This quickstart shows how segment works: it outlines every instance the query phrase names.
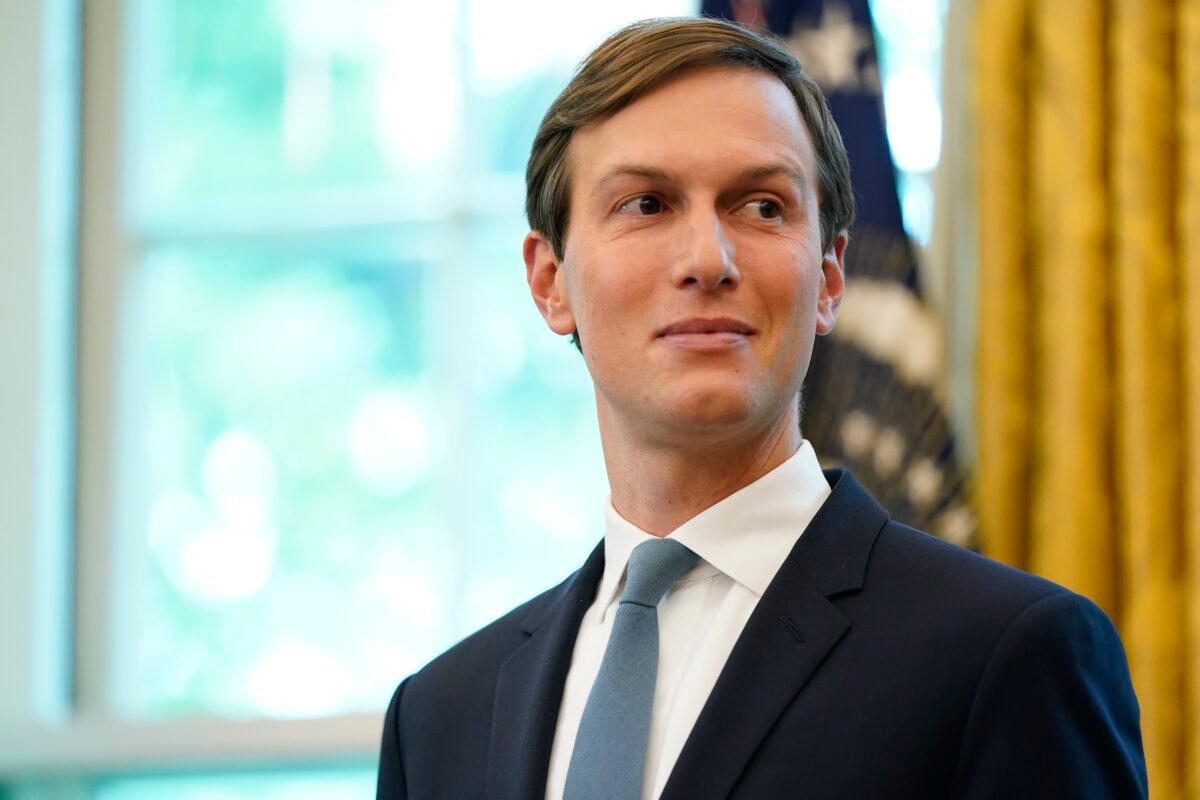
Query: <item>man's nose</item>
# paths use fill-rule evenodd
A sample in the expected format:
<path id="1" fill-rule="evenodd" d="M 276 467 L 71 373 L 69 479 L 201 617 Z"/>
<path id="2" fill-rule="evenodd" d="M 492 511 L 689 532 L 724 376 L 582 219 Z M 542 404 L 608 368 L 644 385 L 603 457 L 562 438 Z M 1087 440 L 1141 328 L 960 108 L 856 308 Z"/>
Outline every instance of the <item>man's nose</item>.
<path id="1" fill-rule="evenodd" d="M 679 287 L 696 286 L 705 291 L 712 291 L 722 287 L 735 288 L 741 278 L 735 263 L 735 247 L 718 214 L 714 210 L 698 211 L 691 214 L 680 232 L 683 239 L 679 244 L 677 251 L 679 255 L 674 261 L 672 279 L 674 284 Z"/>

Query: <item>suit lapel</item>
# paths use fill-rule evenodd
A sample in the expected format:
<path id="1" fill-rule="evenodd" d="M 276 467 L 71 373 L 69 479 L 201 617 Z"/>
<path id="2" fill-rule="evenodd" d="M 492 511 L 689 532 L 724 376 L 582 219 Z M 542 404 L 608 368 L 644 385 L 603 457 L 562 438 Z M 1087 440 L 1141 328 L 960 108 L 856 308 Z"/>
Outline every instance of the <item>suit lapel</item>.
<path id="1" fill-rule="evenodd" d="M 888 515 L 846 471 L 826 470 L 832 493 L 798 541 L 762 597 L 732 651 L 678 759 L 660 800 L 718 800 L 727 796 L 776 721 L 852 624 L 828 598 L 861 588 L 870 551 Z"/>
<path id="2" fill-rule="evenodd" d="M 593 551 L 581 569 L 564 585 L 559 595 L 533 611 L 521 624 L 527 639 L 502 666 L 497 678 L 487 771 L 486 796 L 489 800 L 533 800 L 544 796 L 550 755 L 563 689 L 580 623 L 593 599 L 604 567 L 604 551 L 602 542 Z"/>

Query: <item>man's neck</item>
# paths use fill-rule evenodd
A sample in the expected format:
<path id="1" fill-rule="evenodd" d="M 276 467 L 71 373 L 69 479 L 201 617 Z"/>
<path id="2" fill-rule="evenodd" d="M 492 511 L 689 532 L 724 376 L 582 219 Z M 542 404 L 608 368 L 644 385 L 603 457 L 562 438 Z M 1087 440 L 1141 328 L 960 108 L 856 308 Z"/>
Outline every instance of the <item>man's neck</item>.
<path id="1" fill-rule="evenodd" d="M 691 442 L 686 446 L 660 442 L 649 443 L 625 432 L 618 432 L 601 420 L 601 432 L 613 506 L 622 517 L 642 530 L 657 536 L 665 536 L 706 509 L 762 477 L 795 454 L 803 442 L 798 423 L 798 411 L 794 405 L 792 410 L 755 435 L 736 440 Z"/>

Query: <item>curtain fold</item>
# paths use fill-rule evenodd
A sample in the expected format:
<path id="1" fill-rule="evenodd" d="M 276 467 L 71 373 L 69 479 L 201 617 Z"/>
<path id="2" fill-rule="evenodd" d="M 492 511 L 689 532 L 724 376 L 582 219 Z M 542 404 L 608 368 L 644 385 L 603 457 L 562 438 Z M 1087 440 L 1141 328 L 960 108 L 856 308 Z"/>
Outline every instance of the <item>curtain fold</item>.
<path id="1" fill-rule="evenodd" d="M 1030 569 L 1092 598 L 1112 615 L 1115 608 L 1110 446 L 1111 358 L 1106 321 L 1108 270 L 1106 255 L 1104 39 L 1105 23 L 1102 5 L 1092 0 L 1057 0 L 1037 5 L 1032 21 L 1032 74 L 1029 123 L 1031 127 L 1030 178 L 1032 283 L 1023 289 L 1034 293 L 1034 321 L 1027 331 L 1034 336 L 1035 410 L 1034 480 L 1029 549 Z M 1072 502 L 1064 502 L 1064 487 L 1070 487 Z"/>
<path id="2" fill-rule="evenodd" d="M 1099 603 L 1120 627 L 1142 712 L 1142 726 L 1153 797 L 1200 799 L 1200 0 L 1058 0 L 1048 3 L 979 0 L 976 21 L 975 111 L 978 136 L 980 286 L 977 370 L 978 502 L 983 546 L 989 555 L 1059 582 Z"/>
<path id="3" fill-rule="evenodd" d="M 1186 637 L 1185 642 L 1185 693 L 1180 697 L 1186 710 L 1185 724 L 1186 798 L 1200 798 L 1200 0 L 1183 0 L 1178 12 L 1178 32 L 1176 41 L 1178 124 L 1177 162 L 1179 170 L 1178 237 L 1182 317 L 1183 411 L 1185 425 L 1183 491 Z"/>
<path id="4" fill-rule="evenodd" d="M 980 152 L 988 157 L 978 160 L 979 221 L 978 338 L 988 349 L 977 353 L 976 432 L 980 456 L 977 468 L 977 501 L 980 530 L 988 532 L 988 552 L 994 557 L 1015 565 L 1025 565 L 1030 484 L 1026 455 L 1032 444 L 1032 408 L 1026 399 L 1032 395 L 1032 340 L 1025 327 L 1031 316 L 1032 298 L 1025 292 L 1032 274 L 1028 261 L 1028 161 L 1027 98 L 1028 0 L 980 0 L 976 13 L 975 45 L 979 76 L 973 97 Z M 1003 302 L 985 302 L 984 298 L 1003 298 Z"/>
<path id="5" fill-rule="evenodd" d="M 1184 691 L 1182 516 L 1180 425 L 1182 418 L 1178 291 L 1175 170 L 1176 132 L 1174 59 L 1174 3 L 1169 0 L 1120 0 L 1114 4 L 1110 38 L 1112 97 L 1110 203 L 1113 276 L 1113 332 L 1116 344 L 1116 496 L 1119 502 L 1118 529 L 1122 552 L 1123 602 L 1119 621 L 1143 711 L 1143 743 L 1155 761 L 1156 796 L 1183 797 L 1184 711 L 1180 699 Z"/>

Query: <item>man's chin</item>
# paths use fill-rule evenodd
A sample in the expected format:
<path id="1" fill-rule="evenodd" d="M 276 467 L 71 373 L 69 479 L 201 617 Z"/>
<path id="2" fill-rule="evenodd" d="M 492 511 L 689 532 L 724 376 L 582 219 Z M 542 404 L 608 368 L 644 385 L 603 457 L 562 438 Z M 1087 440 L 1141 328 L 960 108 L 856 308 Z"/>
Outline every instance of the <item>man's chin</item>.
<path id="1" fill-rule="evenodd" d="M 734 386 L 726 385 L 705 390 L 696 389 L 666 398 L 655 415 L 664 427 L 697 433 L 727 431 L 744 427 L 756 416 L 756 405 L 747 393 L 737 391 Z"/>
<path id="2" fill-rule="evenodd" d="M 749 434 L 771 425 L 771 418 L 780 413 L 780 404 L 770 401 L 770 395 L 779 389 L 774 386 L 763 386 L 743 373 L 727 371 L 723 374 L 694 374 L 674 380 L 660 373 L 645 392 L 608 394 L 602 391 L 597 392 L 602 418 L 607 416 L 612 423 L 651 438 L 667 438 L 682 441 L 697 437 L 708 437 L 715 441 Z"/>

